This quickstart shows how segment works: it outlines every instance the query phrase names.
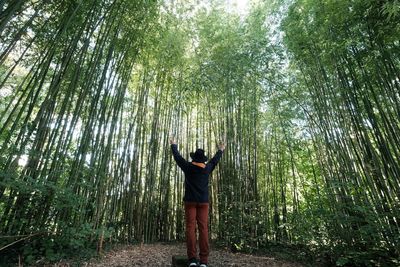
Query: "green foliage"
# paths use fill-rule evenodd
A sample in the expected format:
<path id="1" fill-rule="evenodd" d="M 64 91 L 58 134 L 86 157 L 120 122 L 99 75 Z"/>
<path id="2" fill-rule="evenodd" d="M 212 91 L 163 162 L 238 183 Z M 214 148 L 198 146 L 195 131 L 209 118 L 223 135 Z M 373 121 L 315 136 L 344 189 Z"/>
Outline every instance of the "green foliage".
<path id="1" fill-rule="evenodd" d="M 400 13 L 400 4 L 399 0 L 395 0 L 391 1 L 388 1 L 382 5 L 382 11 L 383 15 L 387 16 L 387 20 L 390 21 L 395 20 L 399 17 Z"/>
<path id="2" fill-rule="evenodd" d="M 221 232 L 224 233 L 223 239 L 226 245 L 230 247 L 233 252 L 242 252 L 251 253 L 257 249 L 261 242 L 265 241 L 265 229 L 257 202 L 253 201 L 245 203 L 237 202 L 233 202 L 229 204 L 227 209 L 221 214 L 224 221 L 221 225 Z"/>
<path id="3" fill-rule="evenodd" d="M 113 228 L 104 228 L 94 229 L 92 224 L 85 223 L 78 226 L 68 226 L 68 224 L 57 226 L 63 230 L 56 234 L 52 234 L 44 233 L 37 236 L 34 236 L 12 247 L 6 249 L 4 257 L 0 260 L 0 264 L 6 265 L 10 263 L 18 260 L 18 256 L 21 256 L 22 263 L 26 265 L 31 265 L 37 262 L 54 262 L 62 260 L 71 259 L 78 262 L 84 259 L 87 259 L 97 255 L 97 248 L 100 238 L 106 239 L 114 234 Z"/>
<path id="4" fill-rule="evenodd" d="M 399 102 L 391 97 L 391 85 L 377 82 L 379 80 L 396 80 L 397 73 L 389 71 L 384 73 L 380 70 L 390 61 L 395 70 L 399 65 L 399 58 L 395 51 L 398 46 L 399 26 L 394 17 L 396 13 L 391 5 L 398 1 L 381 2 L 373 1 L 327 1 L 323 3 L 310 0 L 294 2 L 282 24 L 285 35 L 284 42 L 293 61 L 293 68 L 297 68 L 298 91 L 307 91 L 312 100 L 303 104 L 309 109 L 308 113 L 316 151 L 320 156 L 319 165 L 324 179 L 319 182 L 323 187 L 325 200 L 321 208 L 320 218 L 324 224 L 326 242 L 319 242 L 322 250 L 328 245 L 335 260 L 339 266 L 372 266 L 382 264 L 391 266 L 398 253 L 396 246 L 399 229 L 393 226 L 393 218 L 397 218 L 396 205 L 392 193 L 397 190 L 391 184 L 382 185 L 379 181 L 382 177 L 378 170 L 385 169 L 389 161 L 397 162 L 397 144 L 391 145 L 389 140 L 398 129 L 399 122 L 391 105 Z M 386 173 L 388 181 L 396 181 L 397 173 Z M 383 124 L 387 117 L 393 118 L 391 124 L 396 130 Z M 386 160 L 375 158 L 376 153 L 382 155 Z M 386 138 L 378 140 L 383 132 Z M 386 251 L 393 251 L 392 255 Z"/>

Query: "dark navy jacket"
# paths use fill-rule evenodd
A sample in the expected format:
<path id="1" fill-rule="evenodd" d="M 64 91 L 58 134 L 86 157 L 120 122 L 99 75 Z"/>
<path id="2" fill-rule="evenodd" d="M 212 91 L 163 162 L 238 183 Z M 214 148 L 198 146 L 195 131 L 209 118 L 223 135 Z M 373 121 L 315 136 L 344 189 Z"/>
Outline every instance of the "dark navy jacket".
<path id="1" fill-rule="evenodd" d="M 223 152 L 220 150 L 218 150 L 212 159 L 208 162 L 204 168 L 194 165 L 190 162 L 186 161 L 179 153 L 176 144 L 172 144 L 171 147 L 174 158 L 178 165 L 183 171 L 185 175 L 185 190 L 184 201 L 189 202 L 208 203 L 208 199 L 209 195 L 208 190 L 209 179 L 209 175 L 215 168 L 221 157 Z"/>

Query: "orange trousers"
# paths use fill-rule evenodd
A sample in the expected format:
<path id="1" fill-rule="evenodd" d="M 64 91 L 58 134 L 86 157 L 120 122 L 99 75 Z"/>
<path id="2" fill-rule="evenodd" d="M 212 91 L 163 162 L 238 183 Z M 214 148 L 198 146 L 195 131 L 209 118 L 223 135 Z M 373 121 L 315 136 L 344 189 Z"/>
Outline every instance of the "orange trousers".
<path id="1" fill-rule="evenodd" d="M 186 237 L 187 253 L 188 259 L 196 258 L 196 222 L 197 222 L 199 233 L 199 245 L 200 251 L 199 255 L 201 264 L 202 263 L 208 264 L 209 247 L 208 232 L 208 216 L 209 204 L 207 203 L 185 202 L 186 233 Z"/>

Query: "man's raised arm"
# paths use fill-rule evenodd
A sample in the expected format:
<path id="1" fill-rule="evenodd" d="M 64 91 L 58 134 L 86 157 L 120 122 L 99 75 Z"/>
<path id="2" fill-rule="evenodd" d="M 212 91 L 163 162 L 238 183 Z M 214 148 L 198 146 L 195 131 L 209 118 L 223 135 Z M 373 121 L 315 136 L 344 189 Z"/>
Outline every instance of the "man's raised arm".
<path id="1" fill-rule="evenodd" d="M 173 138 L 171 138 L 170 141 L 171 148 L 173 156 L 177 164 L 182 170 L 186 170 L 188 163 L 180 154 L 177 147 L 177 144 Z"/>
<path id="2" fill-rule="evenodd" d="M 212 159 L 209 161 L 207 165 L 211 168 L 210 171 L 210 172 L 214 170 L 215 167 L 218 163 L 222 156 L 224 149 L 225 151 L 225 147 L 224 143 L 221 142 L 218 146 L 219 149 L 218 150 Z"/>

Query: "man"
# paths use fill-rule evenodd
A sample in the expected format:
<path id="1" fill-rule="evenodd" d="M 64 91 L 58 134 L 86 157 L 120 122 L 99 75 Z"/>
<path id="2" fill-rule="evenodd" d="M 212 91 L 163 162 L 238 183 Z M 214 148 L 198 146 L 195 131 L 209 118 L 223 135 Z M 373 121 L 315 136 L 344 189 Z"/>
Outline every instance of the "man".
<path id="1" fill-rule="evenodd" d="M 186 231 L 186 236 L 187 254 L 189 261 L 189 267 L 196 267 L 198 263 L 196 257 L 196 235 L 195 230 L 197 221 L 199 231 L 200 267 L 207 267 L 209 251 L 208 232 L 208 213 L 209 205 L 208 194 L 209 175 L 214 169 L 220 159 L 225 148 L 224 144 L 220 143 L 218 147 L 219 149 L 211 160 L 207 163 L 208 158 L 205 155 L 205 151 L 198 148 L 194 153 L 190 153 L 190 157 L 192 158 L 192 162 L 188 162 L 182 157 L 178 151 L 176 142 L 171 138 L 170 142 L 173 156 L 177 164 L 183 171 L 185 175 L 185 193 L 184 197 L 185 207 Z"/>

